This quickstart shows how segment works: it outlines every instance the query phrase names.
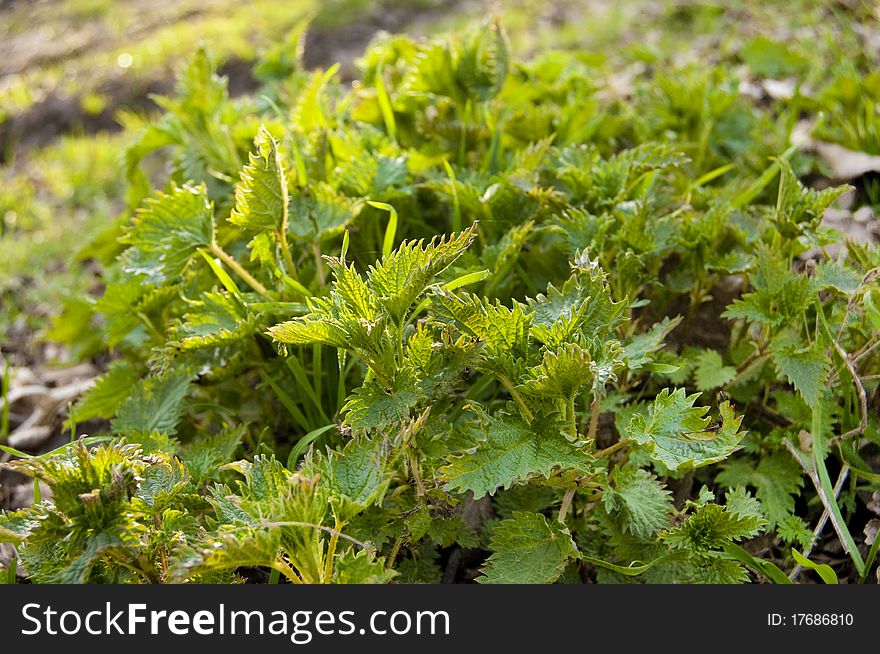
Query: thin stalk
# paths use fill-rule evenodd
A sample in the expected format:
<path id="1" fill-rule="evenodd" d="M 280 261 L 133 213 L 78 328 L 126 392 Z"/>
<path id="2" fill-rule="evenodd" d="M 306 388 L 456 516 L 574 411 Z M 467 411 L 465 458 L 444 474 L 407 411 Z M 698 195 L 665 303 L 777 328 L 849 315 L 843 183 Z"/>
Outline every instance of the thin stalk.
<path id="1" fill-rule="evenodd" d="M 529 422 L 533 421 L 534 415 L 527 405 L 523 397 L 513 385 L 510 379 L 505 376 L 499 376 L 499 380 L 517 404 L 524 418 Z"/>
<path id="2" fill-rule="evenodd" d="M 267 299 L 271 299 L 266 288 L 257 280 L 220 246 L 216 242 L 212 241 L 209 248 L 211 253 L 222 261 L 255 291 Z"/>
<path id="3" fill-rule="evenodd" d="M 289 219 L 289 197 L 288 192 L 287 179 L 280 153 L 276 148 L 277 165 L 280 172 L 279 177 L 281 189 L 282 203 L 282 211 L 281 222 L 277 231 L 279 245 L 282 251 L 283 258 L 288 269 L 287 274 L 298 282 L 298 275 L 290 251 L 289 245 L 287 239 L 287 231 Z"/>
<path id="4" fill-rule="evenodd" d="M 570 435 L 572 439 L 577 439 L 577 416 L 575 402 L 575 396 L 573 393 L 568 399 L 568 403 L 566 409 L 566 415 L 569 425 Z"/>
<path id="5" fill-rule="evenodd" d="M 567 490 L 563 498 L 562 504 L 561 504 L 557 519 L 559 523 L 564 523 L 568 512 L 572 503 L 576 490 L 575 486 Z"/>
<path id="6" fill-rule="evenodd" d="M 625 439 L 599 451 L 594 455 L 597 460 L 600 460 L 608 457 L 627 446 L 632 442 L 630 439 Z"/>
<path id="7" fill-rule="evenodd" d="M 286 218 L 287 208 L 285 203 L 285 227 L 278 230 L 277 234 L 281 251 L 287 270 L 287 274 L 296 281 L 299 281 L 297 270 L 291 255 L 286 233 Z"/>
<path id="8" fill-rule="evenodd" d="M 335 552 L 338 543 L 340 531 L 339 530 L 341 526 L 337 519 L 334 526 L 334 530 L 330 537 L 325 559 L 324 573 L 323 575 L 325 584 L 326 582 L 327 584 L 332 577 Z"/>
<path id="9" fill-rule="evenodd" d="M 388 561 L 386 565 L 386 569 L 393 569 L 394 564 L 396 559 L 403 544 L 404 536 L 401 535 L 396 539 L 391 551 L 389 554 Z"/>
<path id="10" fill-rule="evenodd" d="M 587 439 L 594 442 L 597 436 L 599 419 L 601 407 L 601 401 L 598 394 L 594 394 L 590 407 L 590 420 L 588 428 Z"/>

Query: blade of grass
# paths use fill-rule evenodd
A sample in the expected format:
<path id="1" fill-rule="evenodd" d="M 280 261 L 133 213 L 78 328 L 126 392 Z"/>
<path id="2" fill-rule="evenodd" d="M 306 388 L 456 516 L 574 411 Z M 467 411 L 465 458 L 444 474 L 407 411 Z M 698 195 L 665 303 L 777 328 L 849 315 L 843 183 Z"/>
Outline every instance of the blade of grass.
<path id="1" fill-rule="evenodd" d="M 756 180 L 746 189 L 735 196 L 731 202 L 733 208 L 739 209 L 747 205 L 753 201 L 779 173 L 781 169 L 779 162 L 788 162 L 802 146 L 804 142 L 798 142 L 792 144 L 766 168 L 760 177 Z M 825 115 L 820 113 L 816 121 L 810 131 L 812 132 L 819 128 L 824 121 Z"/>
<path id="2" fill-rule="evenodd" d="M 813 464 L 816 471 L 819 483 L 817 491 L 823 504 L 828 512 L 833 526 L 838 535 L 845 550 L 851 558 L 860 576 L 864 571 L 865 565 L 857 546 L 844 520 L 836 500 L 832 483 L 825 462 L 828 451 L 827 440 L 823 432 L 822 403 L 821 399 L 813 409 L 811 430 L 813 438 Z"/>
<path id="3" fill-rule="evenodd" d="M 319 437 L 331 429 L 338 426 L 334 423 L 317 428 L 300 438 L 290 452 L 287 463 L 287 468 L 292 471 L 300 457 L 303 456 L 310 445 Z"/>
<path id="4" fill-rule="evenodd" d="M 375 208 L 389 212 L 389 220 L 384 235 L 382 251 L 382 256 L 387 257 L 392 253 L 396 238 L 398 225 L 398 215 L 396 210 L 389 204 L 381 202 L 368 201 L 367 204 Z"/>
<path id="5" fill-rule="evenodd" d="M 880 549 L 880 533 L 875 538 L 868 553 L 865 564 L 865 568 L 860 577 L 859 583 L 865 583 L 868 575 L 873 565 L 877 558 L 878 553 L 878 549 Z"/>
<path id="6" fill-rule="evenodd" d="M 268 375 L 264 372 L 261 372 L 261 377 L 264 382 L 268 384 L 286 409 L 301 428 L 307 431 L 312 427 L 305 415 L 299 408 L 293 398 Z"/>
<path id="7" fill-rule="evenodd" d="M 764 560 L 753 556 L 742 547 L 733 543 L 724 546 L 724 551 L 734 559 L 742 563 L 754 571 L 759 573 L 775 584 L 786 585 L 790 585 L 794 582 L 777 566 L 773 562 Z"/>
<path id="8" fill-rule="evenodd" d="M 384 124 L 389 135 L 393 141 L 397 142 L 397 133 L 396 122 L 393 109 L 390 98 L 385 85 L 383 70 L 384 59 L 378 65 L 375 74 L 375 83 L 377 94 L 377 99 Z"/>
<path id="9" fill-rule="evenodd" d="M 308 377 L 300 361 L 295 357 L 288 357 L 284 360 L 286 365 L 293 375 L 299 389 L 306 395 L 317 410 L 324 423 L 329 423 L 330 421 L 314 389 L 308 379 Z"/>
<path id="10" fill-rule="evenodd" d="M 838 584 L 839 580 L 834 570 L 828 564 L 818 564 L 810 560 L 802 554 L 796 549 L 792 547 L 791 553 L 797 563 L 801 566 L 815 571 L 825 584 Z"/>

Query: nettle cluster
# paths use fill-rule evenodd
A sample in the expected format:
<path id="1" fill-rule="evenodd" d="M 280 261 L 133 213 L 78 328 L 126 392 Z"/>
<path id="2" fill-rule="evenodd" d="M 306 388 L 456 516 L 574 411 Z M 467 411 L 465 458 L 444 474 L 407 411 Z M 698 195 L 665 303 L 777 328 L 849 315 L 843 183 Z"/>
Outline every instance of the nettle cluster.
<path id="1" fill-rule="evenodd" d="M 876 394 L 880 321 L 877 248 L 845 243 L 821 219 L 843 188 L 815 191 L 803 186 L 793 168 L 811 165 L 787 145 L 786 105 L 752 106 L 724 69 L 656 70 L 637 79 L 630 97 L 609 98 L 594 62 L 576 53 L 548 53 L 528 62 L 512 62 L 502 30 L 494 23 L 430 42 L 382 36 L 361 59 L 361 80 L 347 87 L 332 69 L 312 73 L 274 50 L 256 70 L 266 87 L 258 96 L 232 99 L 205 51 L 193 58 L 157 120 L 125 118 L 134 139 L 125 154 L 134 218 L 125 217 L 80 254 L 104 262 L 103 292 L 91 300 L 91 313 L 69 312 L 71 340 L 85 357 L 109 350 L 115 355 L 105 376 L 72 410 L 70 427 L 102 418 L 110 431 L 42 456 L 25 455 L 8 465 L 47 484 L 53 495 L 0 518 L 0 540 L 15 542 L 24 569 L 35 582 L 203 582 L 268 577 L 298 583 L 429 582 L 464 580 L 502 583 L 787 581 L 785 566 L 813 566 L 828 581 L 836 573 L 801 554 L 815 545 L 812 524 L 826 510 L 857 578 L 867 576 L 877 550 L 859 539 L 863 499 L 879 482 L 865 459 L 880 443 L 869 399 Z"/>

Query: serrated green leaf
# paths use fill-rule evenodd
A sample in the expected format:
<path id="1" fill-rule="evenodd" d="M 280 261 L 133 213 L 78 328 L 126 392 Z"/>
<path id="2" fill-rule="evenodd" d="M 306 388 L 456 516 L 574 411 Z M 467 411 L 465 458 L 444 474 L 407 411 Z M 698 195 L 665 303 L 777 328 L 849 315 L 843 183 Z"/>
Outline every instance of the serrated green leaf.
<path id="1" fill-rule="evenodd" d="M 810 407 L 816 406 L 822 393 L 827 375 L 828 358 L 819 348 L 815 346 L 804 348 L 798 348 L 794 346 L 788 346 L 775 350 L 772 355 L 773 361 L 778 371 L 793 385 Z"/>
<path id="2" fill-rule="evenodd" d="M 184 401 L 190 387 L 191 382 L 195 375 L 186 369 L 173 369 L 162 378 L 146 378 L 119 408 L 116 416 L 111 422 L 114 431 L 124 434 L 154 431 L 173 436 L 185 409 Z"/>
<path id="3" fill-rule="evenodd" d="M 776 453 L 764 456 L 756 463 L 746 458 L 737 458 L 724 463 L 716 478 L 717 483 L 728 488 L 734 488 L 741 485 L 753 486 L 756 490 L 756 497 L 760 501 L 763 513 L 771 526 L 781 524 L 794 512 L 795 500 L 804 484 L 802 471 L 796 462 L 785 453 Z"/>
<path id="4" fill-rule="evenodd" d="M 156 197 L 147 199 L 136 214 L 131 226 L 121 242 L 130 246 L 121 256 L 122 267 L 132 275 L 144 277 L 149 284 L 160 285 L 176 279 L 199 248 L 209 246 L 213 237 L 213 209 L 208 199 L 205 187 L 181 186 L 173 185 L 168 193 L 158 193 Z"/>
<path id="5" fill-rule="evenodd" d="M 250 232 L 275 231 L 286 227 L 289 204 L 285 166 L 276 141 L 264 126 L 261 126 L 254 140 L 254 149 L 249 156 L 249 164 L 242 169 L 240 182 L 236 188 L 234 205 L 229 218 L 230 222 Z"/>
<path id="6" fill-rule="evenodd" d="M 385 567 L 384 558 L 376 558 L 375 555 L 364 550 L 347 550 L 334 560 L 334 576 L 333 583 L 342 584 L 384 584 L 390 582 L 398 573 Z"/>
<path id="7" fill-rule="evenodd" d="M 331 493 L 343 497 L 355 505 L 361 510 L 379 499 L 387 486 L 389 479 L 385 469 L 386 464 L 378 446 L 363 436 L 349 441 L 341 451 L 331 452 L 317 464 L 318 471 Z"/>
<path id="8" fill-rule="evenodd" d="M 666 336 L 682 321 L 681 316 L 671 319 L 666 317 L 660 322 L 655 324 L 646 333 L 635 336 L 624 346 L 624 358 L 630 370 L 637 370 L 649 364 L 653 359 L 652 355 L 663 347 Z"/>
<path id="9" fill-rule="evenodd" d="M 562 345 L 559 349 L 554 351 L 546 350 L 540 365 L 529 370 L 530 377 L 523 383 L 523 389 L 530 394 L 566 398 L 574 397 L 584 386 L 591 386 L 593 382 L 593 369 L 594 363 L 588 350 L 572 343 Z"/>
<path id="10" fill-rule="evenodd" d="M 471 490 L 476 498 L 495 492 L 498 487 L 508 488 L 516 483 L 528 481 L 531 477 L 548 476 L 555 468 L 582 466 L 590 461 L 590 456 L 569 442 L 563 434 L 565 426 L 552 416 L 537 416 L 529 425 L 520 418 L 507 415 L 496 417 L 483 415 L 481 419 L 485 440 L 478 444 L 475 451 L 452 458 L 439 472 L 449 489 L 463 492 Z"/>
<path id="11" fill-rule="evenodd" d="M 825 260 L 819 263 L 816 268 L 815 286 L 820 289 L 833 288 L 845 294 L 851 294 L 859 288 L 861 281 L 859 276 L 851 269 L 838 262 Z"/>
<path id="12" fill-rule="evenodd" d="M 381 261 L 369 269 L 367 276 L 367 285 L 376 297 L 379 304 L 385 308 L 394 320 L 400 320 L 415 301 L 434 280 L 437 276 L 449 267 L 468 247 L 476 236 L 476 225 L 472 225 L 458 234 L 424 243 L 424 241 L 410 241 L 402 243 L 396 250 L 383 257 Z"/>
<path id="13" fill-rule="evenodd" d="M 717 504 L 709 503 L 699 507 L 680 525 L 661 534 L 661 538 L 673 548 L 704 555 L 723 549 L 727 544 L 757 535 L 765 522 L 754 516 L 741 516 Z"/>
<path id="14" fill-rule="evenodd" d="M 95 383 L 76 403 L 73 407 L 73 420 L 81 422 L 95 418 L 110 419 L 128 396 L 137 381 L 137 376 L 133 365 L 124 359 L 120 359 L 111 363 L 106 373 L 99 378 Z"/>
<path id="15" fill-rule="evenodd" d="M 370 380 L 352 392 L 342 409 L 345 414 L 345 423 L 357 429 L 376 429 L 398 424 L 407 419 L 419 400 L 420 395 L 411 375 L 401 370 L 392 380 L 392 385 L 386 389 L 377 379 Z"/>
<path id="16" fill-rule="evenodd" d="M 674 471 L 687 470 L 723 460 L 739 448 L 745 433 L 738 430 L 743 417 L 735 416 L 733 409 L 727 401 L 720 404 L 721 423 L 717 430 L 708 429 L 711 419 L 705 416 L 709 407 L 694 407 L 698 394 L 687 396 L 683 388 L 670 393 L 669 389 L 664 389 L 647 408 L 647 415 L 639 413 L 633 416 L 627 430 L 627 436 L 645 447 L 652 457 Z"/>
<path id="17" fill-rule="evenodd" d="M 638 537 L 645 539 L 670 526 L 670 516 L 672 509 L 671 493 L 662 486 L 655 476 L 645 470 L 631 466 L 615 469 L 609 486 L 605 489 L 602 499 L 606 512 L 618 514 L 624 531 L 629 531 Z"/>
<path id="18" fill-rule="evenodd" d="M 494 529 L 490 547 L 493 552 L 483 570 L 485 576 L 477 578 L 480 583 L 501 584 L 545 584 L 554 582 L 562 573 L 569 560 L 577 558 L 578 550 L 568 530 L 560 523 L 551 523 L 545 516 L 536 513 L 514 512 L 512 517 L 499 523 Z"/>

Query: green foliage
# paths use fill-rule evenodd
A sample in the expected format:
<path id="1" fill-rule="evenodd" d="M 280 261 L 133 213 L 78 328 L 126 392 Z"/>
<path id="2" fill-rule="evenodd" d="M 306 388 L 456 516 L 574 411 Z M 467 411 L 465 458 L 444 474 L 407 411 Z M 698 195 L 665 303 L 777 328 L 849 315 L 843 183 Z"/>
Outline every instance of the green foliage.
<path id="1" fill-rule="evenodd" d="M 451 459 L 450 463 L 439 470 L 442 479 L 447 480 L 448 488 L 461 492 L 472 491 L 477 498 L 487 494 L 493 494 L 498 487 L 508 488 L 517 483 L 527 482 L 530 478 L 540 476 L 549 477 L 555 468 L 584 468 L 590 461 L 589 453 L 581 450 L 567 440 L 565 434 L 565 426 L 556 416 L 538 415 L 529 423 L 508 414 L 501 414 L 497 417 L 485 415 L 479 416 L 480 424 L 479 431 L 485 434 L 485 441 L 477 444 L 475 452 L 469 452 Z"/>
<path id="2" fill-rule="evenodd" d="M 507 583 L 552 583 L 560 576 L 569 560 L 578 556 L 578 550 L 567 529 L 551 522 L 541 514 L 521 512 L 515 512 L 511 518 L 501 522 L 495 527 L 490 545 L 493 552 L 487 563 L 484 576 L 479 579 L 482 583 L 502 584 Z"/>
<path id="3" fill-rule="evenodd" d="M 741 440 L 746 435 L 738 430 L 743 418 L 735 416 L 729 401 L 720 404 L 721 423 L 710 429 L 711 418 L 705 417 L 708 407 L 695 407 L 694 404 L 699 394 L 687 395 L 684 389 L 678 389 L 670 393 L 669 389 L 663 389 L 652 404 L 647 407 L 647 416 L 641 413 L 634 415 L 627 431 L 627 436 L 645 447 L 652 457 L 673 471 L 683 471 L 723 460 L 739 449 Z"/>
<path id="4" fill-rule="evenodd" d="M 811 188 L 823 165 L 790 144 L 794 122 L 840 104 L 876 106 L 876 81 L 852 71 L 834 73 L 839 92 L 798 90 L 793 99 L 751 102 L 728 65 L 636 66 L 625 94 L 609 83 L 613 64 L 579 52 L 545 52 L 517 61 L 498 21 L 427 39 L 380 35 L 361 58 L 358 84 L 340 82 L 337 67 L 307 72 L 298 58 L 303 26 L 256 67 L 263 86 L 255 96 L 232 97 L 207 50 L 193 55 L 155 118 L 126 117 L 128 208 L 76 255 L 96 262 L 97 287 L 67 303 L 52 335 L 108 369 L 75 405 L 68 424 L 91 422 L 99 436 L 38 457 L 9 449 L 12 467 L 49 485 L 53 497 L 0 517 L 0 540 L 16 542 L 27 577 L 38 582 L 230 582 L 258 567 L 293 583 L 437 582 L 452 547 L 486 552 L 476 579 L 485 583 L 550 583 L 581 578 L 606 582 L 699 583 L 784 582 L 802 552 L 832 539 L 812 537 L 826 507 L 806 484 L 814 481 L 850 515 L 878 481 L 868 462 L 880 423 L 869 409 L 878 392 L 879 256 L 876 246 L 844 239 L 823 221 L 847 187 Z M 757 35 L 731 56 L 758 76 L 810 74 L 801 49 Z M 873 128 L 868 120 L 857 126 L 835 123 L 824 133 L 840 142 L 869 142 Z M 844 466 L 853 482 L 828 491 L 828 473 Z M 745 542 L 763 532 L 761 560 Z"/>

